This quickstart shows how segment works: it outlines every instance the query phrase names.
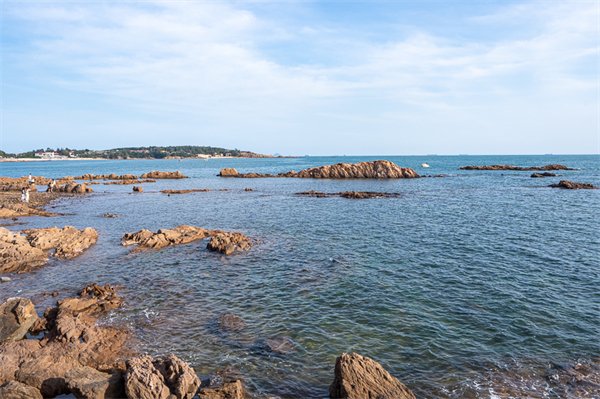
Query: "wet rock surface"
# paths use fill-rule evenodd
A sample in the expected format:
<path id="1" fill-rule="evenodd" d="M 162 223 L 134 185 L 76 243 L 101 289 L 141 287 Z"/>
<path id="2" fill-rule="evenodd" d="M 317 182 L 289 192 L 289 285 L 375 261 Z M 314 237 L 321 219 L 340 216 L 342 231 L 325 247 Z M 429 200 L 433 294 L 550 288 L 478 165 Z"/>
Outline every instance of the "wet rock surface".
<path id="1" fill-rule="evenodd" d="M 294 344 L 291 338 L 284 336 L 279 335 L 266 338 L 263 343 L 266 350 L 277 353 L 282 355 L 286 355 L 292 353 L 296 349 Z"/>
<path id="2" fill-rule="evenodd" d="M 231 332 L 243 331 L 246 327 L 246 325 L 242 318 L 232 313 L 228 313 L 220 317 L 218 321 L 218 325 L 221 330 L 226 331 L 233 331 Z"/>
<path id="3" fill-rule="evenodd" d="M 555 174 L 550 172 L 547 172 L 543 173 L 534 173 L 529 177 L 534 178 L 539 178 L 550 177 L 554 177 L 557 175 Z"/>
<path id="4" fill-rule="evenodd" d="M 31 246 L 26 236 L 22 235 L 18 233 L 14 233 L 4 228 L 0 228 L 0 273 L 4 273 L 26 271 L 42 265 L 48 260 L 47 254 L 41 249 Z"/>
<path id="5" fill-rule="evenodd" d="M 241 399 L 247 397 L 246 391 L 243 385 L 243 376 L 238 370 L 230 366 L 223 369 L 219 370 L 212 374 L 208 380 L 203 382 L 198 394 L 198 398 L 209 399 Z"/>
<path id="6" fill-rule="evenodd" d="M 59 192 L 65 193 L 76 194 L 84 194 L 93 192 L 92 188 L 87 187 L 84 183 L 79 184 L 74 182 L 69 182 L 59 187 Z"/>
<path id="7" fill-rule="evenodd" d="M 137 175 L 130 174 L 118 175 L 112 173 L 110 174 L 98 175 L 88 174 L 72 177 L 74 176 L 64 177 L 61 179 L 65 180 L 134 180 L 139 179 Z"/>
<path id="8" fill-rule="evenodd" d="M 178 179 L 189 178 L 180 172 L 178 171 L 174 172 L 166 171 L 151 171 L 140 176 L 141 179 Z"/>
<path id="9" fill-rule="evenodd" d="M 133 192 L 143 192 L 143 188 L 138 186 L 134 186 L 133 188 Z"/>
<path id="10" fill-rule="evenodd" d="M 355 353 L 347 354 L 344 353 L 336 359 L 334 375 L 334 380 L 329 389 L 330 398 L 337 398 L 360 399 L 368 398 L 377 399 L 415 399 L 414 394 L 403 384 L 396 378 L 392 376 L 378 363 L 368 357 L 364 357 Z"/>
<path id="11" fill-rule="evenodd" d="M 191 189 L 187 190 L 163 190 L 159 191 L 162 193 L 169 194 L 183 194 L 195 192 L 206 192 L 211 191 L 208 189 Z"/>
<path id="12" fill-rule="evenodd" d="M 79 230 L 71 226 L 67 226 L 62 229 L 55 227 L 40 229 L 32 229 L 23 231 L 27 236 L 28 241 L 33 247 L 38 248 L 44 251 L 55 249 L 55 252 L 51 256 L 58 258 L 72 258 L 77 256 L 97 242 L 98 235 L 96 231 L 89 227 L 83 230 Z"/>
<path id="13" fill-rule="evenodd" d="M 566 189 L 596 189 L 598 188 L 592 185 L 593 184 L 583 183 L 578 183 L 565 180 L 561 180 L 558 184 L 553 184 L 548 187 L 550 187 Z"/>
<path id="14" fill-rule="evenodd" d="M 240 233 L 228 233 L 218 230 L 208 230 L 187 225 L 182 225 L 170 230 L 166 229 L 162 229 L 155 233 L 148 230 L 141 230 L 135 233 L 126 233 L 122 239 L 122 246 L 138 244 L 131 252 L 137 252 L 149 249 L 158 249 L 173 245 L 186 244 L 194 241 L 211 237 L 211 239 L 207 246 L 207 249 L 220 252 L 226 254 L 230 254 L 237 250 L 247 250 L 251 248 L 252 244 L 249 238 Z"/>
<path id="15" fill-rule="evenodd" d="M 381 160 L 376 161 L 364 162 L 350 164 L 348 163 L 341 163 L 330 165 L 305 169 L 298 172 L 291 171 L 286 173 L 280 173 L 276 175 L 251 173 L 243 174 L 238 173 L 235 169 L 228 168 L 221 170 L 219 176 L 224 177 L 252 178 L 275 177 L 316 178 L 327 179 L 340 179 L 361 178 L 384 179 L 415 178 L 420 178 L 419 174 L 410 168 L 402 168 L 389 161 Z"/>
<path id="16" fill-rule="evenodd" d="M 334 193 L 323 193 L 312 190 L 310 191 L 296 193 L 296 195 L 300 195 L 312 197 L 323 198 L 337 196 L 339 196 L 343 198 L 356 199 L 383 198 L 398 197 L 402 195 L 399 193 L 371 192 L 351 191 L 346 191 Z"/>
<path id="17" fill-rule="evenodd" d="M 151 183 L 155 182 L 157 181 L 155 179 L 133 180 L 126 179 L 128 180 L 115 181 L 103 183 L 105 185 L 130 185 L 134 184 Z"/>
<path id="18" fill-rule="evenodd" d="M 575 170 L 559 164 L 550 164 L 545 166 L 539 167 L 535 166 L 529 167 L 521 167 L 509 165 L 494 165 L 474 166 L 472 165 L 460 167 L 461 170 L 502 170 L 525 171 L 538 171 L 561 170 Z"/>
<path id="19" fill-rule="evenodd" d="M 30 327 L 34 324 L 38 317 L 33 304 L 29 299 L 21 298 L 10 298 L 0 306 L 0 344 L 21 340 L 27 333 Z"/>

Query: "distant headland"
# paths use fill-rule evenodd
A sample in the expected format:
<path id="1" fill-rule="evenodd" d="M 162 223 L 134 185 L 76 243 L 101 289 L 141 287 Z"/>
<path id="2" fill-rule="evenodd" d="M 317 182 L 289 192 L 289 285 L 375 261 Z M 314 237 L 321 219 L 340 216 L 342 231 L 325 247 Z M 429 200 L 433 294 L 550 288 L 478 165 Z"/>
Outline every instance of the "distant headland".
<path id="1" fill-rule="evenodd" d="M 211 158 L 284 158 L 284 156 L 265 155 L 236 149 L 232 150 L 218 147 L 204 146 L 152 146 L 150 147 L 132 147 L 118 148 L 106 150 L 78 150 L 66 148 L 60 148 L 54 149 L 50 148 L 34 150 L 16 154 L 6 153 L 0 150 L 0 161 L 57 160 L 80 159 L 193 159 L 202 158 L 206 159 Z"/>

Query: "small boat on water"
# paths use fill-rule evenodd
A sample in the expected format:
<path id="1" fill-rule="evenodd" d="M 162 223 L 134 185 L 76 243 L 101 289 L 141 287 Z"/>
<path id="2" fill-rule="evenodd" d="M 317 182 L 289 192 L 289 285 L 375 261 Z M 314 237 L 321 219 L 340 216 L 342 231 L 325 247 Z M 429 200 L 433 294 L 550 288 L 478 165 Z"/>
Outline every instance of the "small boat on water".
<path id="1" fill-rule="evenodd" d="M 429 167 L 431 166 L 426 163 L 423 163 L 421 166 L 425 168 Z"/>

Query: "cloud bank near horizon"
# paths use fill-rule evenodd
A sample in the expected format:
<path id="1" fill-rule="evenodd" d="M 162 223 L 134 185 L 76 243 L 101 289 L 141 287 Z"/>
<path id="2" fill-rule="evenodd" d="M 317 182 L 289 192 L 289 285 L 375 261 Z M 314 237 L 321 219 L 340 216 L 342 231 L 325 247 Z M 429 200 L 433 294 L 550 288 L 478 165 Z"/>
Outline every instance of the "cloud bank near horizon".
<path id="1" fill-rule="evenodd" d="M 562 3 L 547 2 L 484 4 L 303 2 L 291 3 L 252 2 L 4 3 L 2 18 L 3 25 L 2 90 L 3 104 L 2 149 L 13 153 L 38 147 L 105 148 L 145 145 L 210 145 L 269 153 L 322 155 L 326 154 L 597 153 L 599 149 L 598 124 L 599 81 L 598 72 L 598 7 L 594 2 Z"/>

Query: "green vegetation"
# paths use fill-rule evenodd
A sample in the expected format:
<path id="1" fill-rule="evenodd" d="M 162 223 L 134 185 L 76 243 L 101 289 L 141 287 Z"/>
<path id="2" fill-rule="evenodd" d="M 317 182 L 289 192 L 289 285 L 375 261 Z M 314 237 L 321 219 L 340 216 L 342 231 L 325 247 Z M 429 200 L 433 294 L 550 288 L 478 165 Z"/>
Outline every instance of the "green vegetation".
<path id="1" fill-rule="evenodd" d="M 60 155 L 68 157 L 70 151 L 75 156 L 81 158 L 127 159 L 139 159 L 146 158 L 159 159 L 169 157 L 196 157 L 199 155 L 205 155 L 242 156 L 252 154 L 252 153 L 236 149 L 232 150 L 218 147 L 202 146 L 168 146 L 166 147 L 131 147 L 97 151 L 88 149 L 82 150 L 74 150 L 67 148 L 59 148 L 55 150 L 50 148 L 36 150 L 18 154 L 8 154 L 0 150 L 0 156 L 4 157 L 27 158 L 35 158 L 35 153 L 42 152 L 54 152 Z"/>

